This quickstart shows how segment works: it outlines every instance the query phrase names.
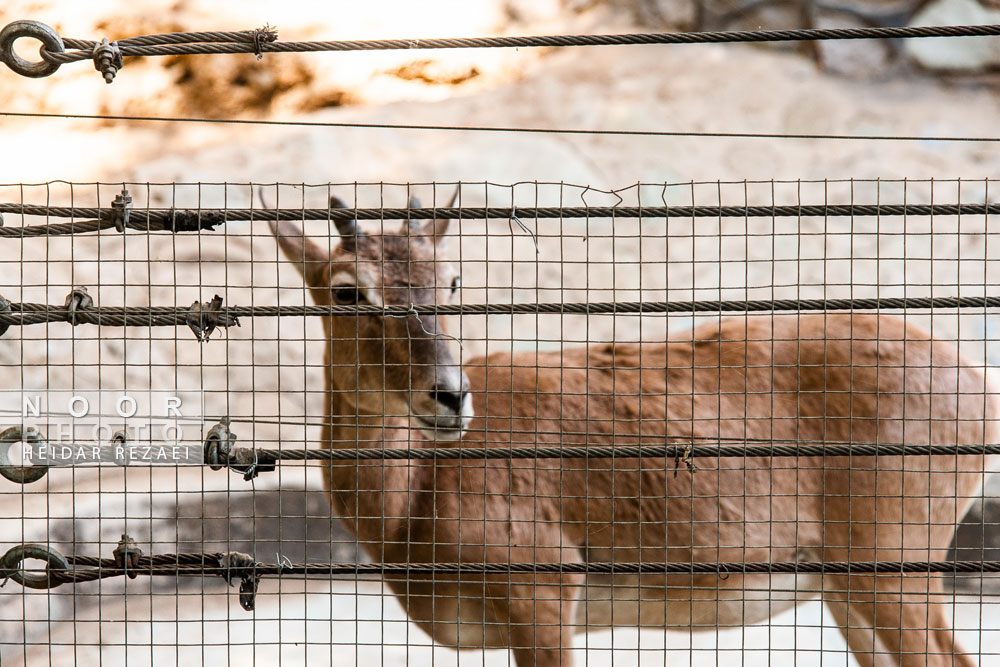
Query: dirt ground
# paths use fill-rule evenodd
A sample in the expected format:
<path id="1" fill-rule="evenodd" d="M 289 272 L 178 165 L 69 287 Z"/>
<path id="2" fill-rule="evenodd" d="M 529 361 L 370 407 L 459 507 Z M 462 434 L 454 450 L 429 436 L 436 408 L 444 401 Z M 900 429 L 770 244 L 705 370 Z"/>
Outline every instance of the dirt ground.
<path id="1" fill-rule="evenodd" d="M 995 136 L 998 99 L 988 82 L 905 71 L 833 76 L 804 56 L 751 47 L 708 45 L 431 54 L 267 56 L 259 71 L 254 59 L 129 63 L 111 87 L 85 62 L 38 83 L 0 73 L 7 110 L 300 120 L 312 123 L 401 124 L 758 133 L 905 135 L 924 139 L 900 141 L 403 130 L 337 126 L 120 123 L 3 117 L 0 202 L 106 205 L 126 182 L 137 207 L 260 207 L 252 182 L 271 184 L 264 197 L 283 207 L 323 207 L 331 191 L 358 206 L 402 206 L 410 193 L 441 206 L 460 183 L 463 205 L 524 206 L 981 202 L 998 200 L 996 142 L 934 141 L 933 136 Z M 463 265 L 463 303 L 504 302 L 1000 295 L 992 217 L 546 220 L 463 222 L 448 252 Z M 0 591 L 0 653 L 4 664 L 247 662 L 264 664 L 458 664 L 456 653 L 433 648 L 376 581 L 264 582 L 255 615 L 246 614 L 222 582 L 143 582 L 117 581 L 29 594 L 12 582 Z M 0 489 L 1 543 L 49 539 L 67 553 L 108 556 L 123 531 L 149 552 L 243 550 L 265 560 L 351 561 L 357 553 L 324 502 L 316 470 L 292 464 L 248 484 L 237 475 L 200 468 L 60 469 L 22 491 L 5 481 Z M 203 390 L 207 415 L 233 417 L 240 442 L 309 446 L 317 431 L 305 423 L 319 412 L 321 333 L 317 320 L 260 318 L 198 343 L 187 329 L 115 329 L 59 324 L 10 329 L 0 345 L 0 380 L 5 388 L 147 387 Z M 6 240 L 0 253 L 0 295 L 12 301 L 62 303 L 71 286 L 86 285 L 99 305 L 186 305 L 220 294 L 227 305 L 309 303 L 297 273 L 279 260 L 265 224 L 254 220 L 197 236 L 117 234 Z M 199 27 L 251 27 L 278 20 L 285 39 L 637 30 L 625 12 L 567 12 L 560 3 L 453 3 L 420 12 L 396 2 L 393 20 L 366 9 L 349 20 L 310 9 L 274 11 L 265 4 L 164 3 L 155 22 L 116 2 L 56 7 L 51 3 L 15 3 L 19 16 L 40 18 L 77 37 Z M 686 664 L 709 659 L 728 666 L 786 658 L 803 665 L 853 665 L 831 618 L 814 602 L 765 626 L 715 633 L 607 633 L 579 639 L 590 664 Z M 569 344 L 658 338 L 693 321 L 682 316 L 465 317 L 451 322 L 464 358 L 505 349 L 550 349 Z M 1000 320 L 990 312 L 911 314 L 981 367 L 1000 364 Z M 1000 652 L 994 597 L 957 597 L 953 622 L 967 651 Z M 461 664 L 508 664 L 505 652 L 463 654 Z M 6 226 L 46 222 L 42 218 L 7 214 Z M 308 222 L 310 235 L 332 237 L 327 222 Z M 254 416 L 283 424 L 240 422 Z"/>

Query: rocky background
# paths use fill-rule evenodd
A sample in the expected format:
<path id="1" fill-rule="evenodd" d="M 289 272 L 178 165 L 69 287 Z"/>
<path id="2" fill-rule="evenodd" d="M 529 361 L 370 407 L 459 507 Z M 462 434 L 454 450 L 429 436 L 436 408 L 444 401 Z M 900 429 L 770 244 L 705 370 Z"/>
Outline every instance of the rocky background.
<path id="1" fill-rule="evenodd" d="M 466 205 L 756 204 L 996 201 L 997 143 L 932 141 L 941 136 L 995 137 L 1000 40 L 983 38 L 896 43 L 844 42 L 808 47 L 696 46 L 395 52 L 132 59 L 109 87 L 88 63 L 69 64 L 47 80 L 28 80 L 0 71 L 4 112 L 298 121 L 315 125 L 132 122 L 3 116 L 0 202 L 106 204 L 127 184 L 138 206 L 261 207 L 259 182 L 269 205 L 320 207 L 332 191 L 358 206 L 403 206 L 410 193 L 442 205 L 459 185 Z M 850 296 L 997 295 L 998 253 L 989 218 L 904 219 L 522 221 L 464 222 L 449 252 L 463 263 L 463 301 L 809 298 Z M 457 653 L 433 648 L 376 581 L 264 581 L 254 615 L 245 613 L 222 581 L 136 579 L 33 592 L 9 582 L 0 592 L 1 664 L 233 662 L 299 664 L 457 664 Z M 325 503 L 315 469 L 291 464 L 248 484 L 235 474 L 199 468 L 59 469 L 32 486 L 0 488 L 1 544 L 46 540 L 65 553 L 108 556 L 124 531 L 148 552 L 240 550 L 264 560 L 350 561 L 358 552 Z M 321 336 L 318 321 L 250 320 L 199 345 L 188 330 L 39 326 L 8 330 L 0 350 L 0 376 L 6 388 L 127 387 L 204 390 L 209 417 L 230 416 L 241 442 L 307 447 L 316 435 L 309 418 L 319 414 Z M 744 11 L 734 2 L 659 0 L 327 3 L 13 2 L 0 7 L 0 24 L 22 17 L 44 21 L 66 36 L 89 39 L 181 30 L 246 29 L 271 24 L 287 40 L 791 27 L 803 25 L 802 8 L 789 4 Z M 0 294 L 11 300 L 61 303 L 72 286 L 86 285 L 99 305 L 183 305 L 221 295 L 227 304 L 307 304 L 297 273 L 279 261 L 265 224 L 239 221 L 200 237 L 109 233 L 0 243 Z M 839 633 L 817 602 L 758 627 L 710 633 L 615 632 L 580 638 L 590 664 L 637 664 L 688 663 L 755 664 L 787 654 L 798 664 L 852 664 Z M 504 349 L 548 349 L 568 343 L 663 337 L 667 329 L 692 325 L 691 317 L 467 317 L 450 324 L 463 340 L 463 357 Z M 1000 9 L 972 0 L 942 0 L 926 3 L 862 2 L 819 8 L 811 19 L 816 26 L 996 23 Z M 324 123 L 913 136 L 923 141 L 885 141 L 424 131 L 316 125 Z M 967 651 L 982 650 L 984 666 L 1000 649 L 993 580 L 964 577 L 951 582 L 957 594 L 952 620 Z M 910 315 L 984 367 L 1000 365 L 1000 323 L 992 313 Z M 955 557 L 1000 560 L 998 485 L 993 477 L 959 529 Z M 462 655 L 462 664 L 508 664 L 505 652 Z M 6 225 L 40 224 L 43 218 L 7 215 Z M 310 222 L 311 235 L 330 236 L 328 224 Z"/>

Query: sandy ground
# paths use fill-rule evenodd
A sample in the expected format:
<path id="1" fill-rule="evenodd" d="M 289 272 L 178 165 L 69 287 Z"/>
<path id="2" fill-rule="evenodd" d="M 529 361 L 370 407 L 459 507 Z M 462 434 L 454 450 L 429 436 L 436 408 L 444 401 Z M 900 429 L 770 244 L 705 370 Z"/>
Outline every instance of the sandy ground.
<path id="1" fill-rule="evenodd" d="M 38 186 L 0 186 L 0 202 L 107 204 L 126 181 L 139 206 L 260 206 L 251 182 L 300 184 L 266 189 L 268 201 L 286 207 L 323 206 L 331 191 L 360 206 L 401 206 L 412 192 L 429 204 L 446 202 L 459 180 L 466 205 L 756 204 L 996 201 L 999 154 L 990 143 L 433 132 L 334 127 L 116 124 L 5 118 L 0 183 L 46 183 Z M 994 134 L 998 100 L 990 88 L 918 75 L 875 78 L 829 76 L 807 59 L 755 48 L 709 46 L 463 54 L 459 59 L 408 54 L 359 60 L 321 57 L 266 58 L 267 81 L 228 98 L 226 82 L 254 65 L 211 64 L 190 87 L 175 85 L 185 62 L 159 68 L 147 61 L 130 65 L 109 88 L 86 63 L 42 83 L 0 78 L 11 109 L 299 119 L 313 122 L 460 125 L 930 136 Z M 923 218 L 523 221 L 538 241 L 509 221 L 463 222 L 449 253 L 463 264 L 463 302 L 496 302 L 998 295 L 997 250 L 992 218 Z M 38 595 L 9 582 L 0 592 L 0 656 L 5 664 L 28 664 L 230 662 L 298 664 L 456 664 L 456 653 L 432 647 L 376 582 L 311 584 L 265 582 L 256 615 L 247 615 L 219 583 L 130 584 L 127 611 L 121 582 Z M 235 475 L 201 469 L 56 470 L 34 486 L 0 488 L 0 533 L 5 544 L 49 539 L 68 552 L 109 555 L 122 532 L 129 532 L 148 552 L 241 549 L 264 559 L 350 560 L 354 550 L 319 497 L 298 490 L 320 488 L 316 472 L 293 464 L 250 485 Z M 307 446 L 317 431 L 303 423 L 319 412 L 321 336 L 318 321 L 289 318 L 249 320 L 201 345 L 187 329 L 103 329 L 55 324 L 7 331 L 0 347 L 0 382 L 5 388 L 144 387 L 203 390 L 208 416 L 266 417 L 283 425 L 235 423 L 239 441 Z M 238 222 L 199 237 L 104 233 L 87 237 L 7 240 L 0 255 L 0 294 L 11 300 L 61 303 L 72 285 L 87 285 L 99 305 L 186 305 L 219 294 L 231 305 L 308 303 L 296 272 L 278 261 L 274 245 L 260 221 Z M 615 633 L 580 639 L 589 664 L 663 664 L 707 661 L 748 665 L 794 659 L 795 664 L 850 665 L 832 621 L 815 602 L 762 627 L 705 634 Z M 451 322 L 464 358 L 504 349 L 551 349 L 570 343 L 663 338 L 667 329 L 692 325 L 691 317 L 469 317 Z M 513 24 L 493 2 L 476 13 L 403 11 L 395 17 L 393 35 L 634 29 L 613 16 L 566 18 L 545 2 Z M 241 15 L 235 5 L 210 15 L 221 24 L 248 27 L 280 19 L 285 38 L 385 36 L 374 10 L 348 24 L 334 16 L 310 24 L 290 10 L 275 14 L 252 2 Z M 990 313 L 910 315 L 980 365 L 1000 365 L 1000 321 Z M 984 666 L 1000 652 L 997 605 L 991 596 L 959 599 L 953 621 L 967 650 L 975 651 L 981 634 Z M 63 33 L 83 37 L 101 33 L 95 17 L 121 10 L 123 3 L 58 10 Z M 208 11 L 191 2 L 162 7 L 163 23 L 204 26 Z M 472 653 L 461 664 L 509 664 L 505 652 Z M 50 20 L 54 9 L 26 4 L 20 14 Z M 324 239 L 332 233 L 326 222 L 309 222 L 309 233 Z M 6 215 L 6 225 L 37 224 L 44 219 Z M 124 32 L 149 29 L 133 15 Z M 456 83 L 472 67 L 480 74 Z"/>

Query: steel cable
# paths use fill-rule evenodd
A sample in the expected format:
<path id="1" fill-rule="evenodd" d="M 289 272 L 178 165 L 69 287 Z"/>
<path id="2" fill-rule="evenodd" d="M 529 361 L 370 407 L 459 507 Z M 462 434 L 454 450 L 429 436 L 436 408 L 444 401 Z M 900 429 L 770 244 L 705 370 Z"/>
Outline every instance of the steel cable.
<path id="1" fill-rule="evenodd" d="M 238 318 L 263 317 L 286 317 L 365 316 L 402 317 L 418 315 L 481 315 L 566 314 L 599 315 L 690 313 L 868 310 L 1000 308 L 1000 297 L 938 297 L 747 300 L 595 302 L 489 303 L 400 306 L 346 305 L 223 306 L 217 313 L 218 326 L 238 325 Z M 176 306 L 94 306 L 72 311 L 64 305 L 32 303 L 11 303 L 9 312 L 0 312 L 0 325 L 22 326 L 54 322 L 67 322 L 105 326 L 179 326 L 191 324 L 192 308 Z"/>

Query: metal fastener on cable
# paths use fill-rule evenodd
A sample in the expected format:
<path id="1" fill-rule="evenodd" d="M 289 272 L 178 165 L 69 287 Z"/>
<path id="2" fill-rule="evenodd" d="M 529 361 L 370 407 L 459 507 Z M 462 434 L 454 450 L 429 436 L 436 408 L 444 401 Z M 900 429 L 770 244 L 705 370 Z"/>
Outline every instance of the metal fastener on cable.
<path id="1" fill-rule="evenodd" d="M 139 564 L 139 559 L 143 554 L 141 550 L 133 539 L 126 534 L 122 534 L 121 538 L 117 546 L 113 552 L 113 556 L 119 568 L 123 569 L 126 575 L 131 579 L 135 579 L 138 573 L 135 571 Z"/>
<path id="2" fill-rule="evenodd" d="M 116 74 L 123 66 L 123 57 L 117 41 L 113 42 L 109 42 L 108 38 L 103 38 L 100 44 L 96 45 L 93 50 L 93 57 L 95 69 L 101 72 L 107 84 L 111 84 L 114 80 Z"/>
<path id="3" fill-rule="evenodd" d="M 253 611 L 255 607 L 255 598 L 261 577 L 255 572 L 257 563 L 255 559 L 249 555 L 241 552 L 230 551 L 220 555 L 220 566 L 223 570 L 222 575 L 231 586 L 236 578 L 241 579 L 239 597 L 242 608 L 247 611 Z"/>
<path id="4" fill-rule="evenodd" d="M 79 287 L 71 290 L 65 300 L 64 305 L 68 312 L 68 322 L 75 327 L 78 323 L 77 318 L 77 312 L 93 307 L 94 303 L 93 299 L 89 294 L 86 287 Z"/>
<path id="5" fill-rule="evenodd" d="M 124 233 L 125 229 L 129 222 L 129 216 L 133 200 L 127 189 L 123 187 L 121 193 L 116 196 L 112 203 L 112 217 L 117 231 Z"/>
<path id="6" fill-rule="evenodd" d="M 203 303 L 196 301 L 191 306 L 186 318 L 186 322 L 200 342 L 208 342 L 210 336 L 218 326 L 228 327 L 233 325 L 240 326 L 237 318 L 221 311 L 223 300 L 219 295 L 215 295 L 211 301 Z"/>
<path id="7" fill-rule="evenodd" d="M 225 467 L 244 475 L 244 480 L 249 481 L 258 476 L 260 472 L 272 472 L 276 470 L 277 462 L 273 457 L 261 455 L 257 448 L 235 447 L 237 436 L 229 429 L 230 423 L 229 418 L 224 418 L 211 428 L 206 437 L 204 448 L 204 461 L 213 470 L 220 470 Z"/>

